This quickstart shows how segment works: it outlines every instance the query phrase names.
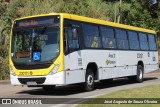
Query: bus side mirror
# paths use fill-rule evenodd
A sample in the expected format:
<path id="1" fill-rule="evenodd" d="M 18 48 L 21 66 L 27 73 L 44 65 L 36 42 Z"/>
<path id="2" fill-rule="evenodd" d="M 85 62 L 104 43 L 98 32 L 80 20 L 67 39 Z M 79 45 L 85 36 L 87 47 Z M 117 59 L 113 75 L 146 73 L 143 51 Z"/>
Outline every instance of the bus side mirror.
<path id="1" fill-rule="evenodd" d="M 5 43 L 5 35 L 2 33 L 6 30 L 4 28 L 1 32 L 1 37 L 2 35 L 1 40 L 2 45 L 6 44 Z"/>
<path id="2" fill-rule="evenodd" d="M 78 33 L 77 29 L 73 28 L 75 29 L 72 29 L 72 36 L 73 40 L 77 40 L 78 38 Z"/>

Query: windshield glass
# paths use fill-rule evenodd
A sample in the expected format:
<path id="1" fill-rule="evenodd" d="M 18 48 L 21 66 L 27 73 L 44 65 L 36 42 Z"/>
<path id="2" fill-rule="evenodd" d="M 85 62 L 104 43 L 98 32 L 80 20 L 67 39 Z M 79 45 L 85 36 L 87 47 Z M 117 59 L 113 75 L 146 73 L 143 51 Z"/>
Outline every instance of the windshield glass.
<path id="1" fill-rule="evenodd" d="M 59 31 L 60 33 L 59 24 L 59 16 L 55 17 L 51 16 L 47 17 L 43 17 L 28 19 L 17 21 L 16 20 L 12 33 L 13 31 L 12 37 L 12 41 L 11 56 L 14 62 L 23 63 L 35 63 L 42 62 L 51 61 L 55 58 L 56 58 L 59 53 Z"/>

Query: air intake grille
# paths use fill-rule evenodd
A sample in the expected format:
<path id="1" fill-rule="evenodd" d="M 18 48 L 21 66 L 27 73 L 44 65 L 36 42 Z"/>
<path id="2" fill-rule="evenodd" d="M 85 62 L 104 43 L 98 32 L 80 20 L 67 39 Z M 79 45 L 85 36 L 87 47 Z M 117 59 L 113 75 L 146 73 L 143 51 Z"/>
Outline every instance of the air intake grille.
<path id="1" fill-rule="evenodd" d="M 36 82 L 38 84 L 43 84 L 46 78 L 44 77 L 42 78 L 18 78 L 19 82 L 22 84 L 27 84 L 27 82 Z"/>

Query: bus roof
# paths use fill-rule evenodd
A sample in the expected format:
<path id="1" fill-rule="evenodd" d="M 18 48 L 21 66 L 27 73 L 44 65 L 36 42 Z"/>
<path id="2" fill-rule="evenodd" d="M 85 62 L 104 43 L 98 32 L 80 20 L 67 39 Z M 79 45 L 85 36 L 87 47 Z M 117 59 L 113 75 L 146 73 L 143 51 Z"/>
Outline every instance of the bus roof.
<path id="1" fill-rule="evenodd" d="M 121 24 L 113 22 L 103 20 L 92 18 L 87 17 L 83 16 L 76 15 L 72 14 L 64 13 L 48 13 L 50 14 L 45 14 L 30 16 L 17 19 L 15 20 L 19 20 L 27 18 L 36 17 L 44 16 L 53 15 L 59 15 L 63 16 L 63 18 L 71 19 L 74 20 L 86 22 L 93 23 L 97 24 L 110 26 L 113 27 L 122 28 L 130 30 L 144 32 L 154 34 L 155 34 L 157 33 L 153 30 L 146 29 L 138 27 L 126 25 L 125 24 Z"/>

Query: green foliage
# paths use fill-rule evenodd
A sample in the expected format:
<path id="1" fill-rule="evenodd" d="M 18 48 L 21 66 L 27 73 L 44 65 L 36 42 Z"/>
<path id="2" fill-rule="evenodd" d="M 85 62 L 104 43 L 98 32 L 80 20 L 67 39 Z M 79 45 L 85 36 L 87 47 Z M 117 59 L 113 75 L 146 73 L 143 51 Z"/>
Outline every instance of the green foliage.
<path id="1" fill-rule="evenodd" d="M 9 79 L 9 69 L 8 65 L 9 67 L 8 62 L 8 57 L 4 58 L 0 56 L 0 66 L 1 64 L 0 69 L 0 80 L 5 79 Z"/>
<path id="2" fill-rule="evenodd" d="M 147 6 L 146 4 L 150 1 L 146 0 L 145 3 L 143 0 L 143 3 L 139 2 L 139 0 L 132 0 L 130 12 L 128 17 L 127 20 L 126 24 L 132 25 L 135 26 L 144 28 L 151 29 L 155 30 L 159 32 L 159 25 L 156 23 L 160 23 L 159 20 L 160 19 L 153 19 L 151 16 L 149 11 L 148 10 Z"/>
<path id="3" fill-rule="evenodd" d="M 12 3 L 8 4 L 5 4 L 4 1 L 5 0 L 1 1 L 0 2 L 0 14 L 1 12 L 0 20 L 2 20 L 2 25 L 0 24 L 3 27 L 0 29 L 7 29 L 4 31 L 6 42 L 5 40 L 5 45 L 3 46 L 1 46 L 1 41 L 0 42 L 0 79 L 8 79 L 9 77 L 9 72 L 8 61 L 8 57 L 9 41 L 10 41 L 9 37 L 9 33 L 11 28 L 11 24 L 14 19 L 18 17 L 20 17 L 17 11 L 21 6 L 22 8 L 24 4 L 23 2 L 25 1 L 19 0 L 14 0 L 10 2 Z M 1 40 L 1 36 L 0 39 Z"/>
<path id="4" fill-rule="evenodd" d="M 83 0 L 85 1 L 79 0 L 73 0 L 75 1 L 69 0 L 64 1 L 62 0 L 53 0 L 37 1 L 27 0 L 30 2 L 27 2 L 24 8 L 24 16 L 34 15 L 37 14 L 42 14 L 55 12 L 58 13 L 58 12 L 63 13 L 67 13 L 81 15 L 85 16 L 98 18 L 103 19 L 109 19 L 107 11 L 108 4 L 107 4 L 101 0 Z"/>
<path id="5" fill-rule="evenodd" d="M 1 0 L 0 1 L 0 16 L 2 16 L 5 11 L 6 6 L 5 5 L 3 1 Z"/>
<path id="6" fill-rule="evenodd" d="M 1 18 L 3 22 L 3 28 L 8 29 L 12 28 L 11 27 L 11 23 L 15 18 L 20 17 L 18 14 L 17 10 L 19 9 L 17 8 L 23 7 L 24 3 L 23 2 L 25 1 L 19 0 L 13 0 L 13 2 L 12 0 L 10 4 L 8 4 L 7 8 L 4 12 L 4 13 L 1 17 Z"/>
<path id="7" fill-rule="evenodd" d="M 6 57 L 8 56 L 9 38 L 9 34 L 11 27 L 12 22 L 15 18 L 20 17 L 18 14 L 17 9 L 18 11 L 19 7 L 21 7 L 25 4 L 21 1 L 23 0 L 13 0 L 13 2 L 12 0 L 10 4 L 8 4 L 8 5 L 3 2 L 1 2 L 1 4 L 3 7 L 2 6 L 3 10 L 2 12 L 3 14 L 1 15 L 2 25 L 2 29 L 6 29 L 4 33 L 6 35 L 5 39 L 6 37 L 6 41 L 4 46 L 2 47 L 0 47 L 0 55 L 5 58 Z M 1 40 L 1 36 L 0 38 Z M 4 9 L 5 8 L 7 9 Z"/>

